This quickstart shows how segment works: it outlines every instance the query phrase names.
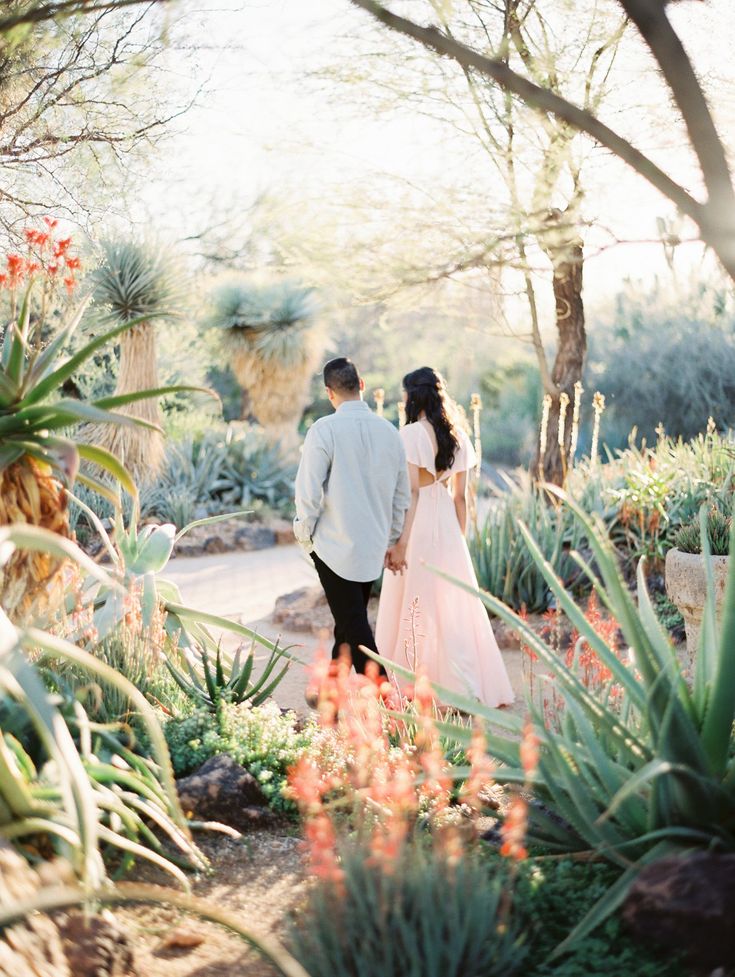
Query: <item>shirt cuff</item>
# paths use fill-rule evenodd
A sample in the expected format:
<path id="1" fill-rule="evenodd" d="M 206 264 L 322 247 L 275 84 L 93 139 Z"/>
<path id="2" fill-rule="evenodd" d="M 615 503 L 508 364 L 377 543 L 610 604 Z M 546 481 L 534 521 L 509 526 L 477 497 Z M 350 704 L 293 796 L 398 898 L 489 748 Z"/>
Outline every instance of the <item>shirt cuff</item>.
<path id="1" fill-rule="evenodd" d="M 314 549 L 313 539 L 310 533 L 305 532 L 305 526 L 297 520 L 294 520 L 293 529 L 296 540 L 300 547 L 309 555 Z"/>

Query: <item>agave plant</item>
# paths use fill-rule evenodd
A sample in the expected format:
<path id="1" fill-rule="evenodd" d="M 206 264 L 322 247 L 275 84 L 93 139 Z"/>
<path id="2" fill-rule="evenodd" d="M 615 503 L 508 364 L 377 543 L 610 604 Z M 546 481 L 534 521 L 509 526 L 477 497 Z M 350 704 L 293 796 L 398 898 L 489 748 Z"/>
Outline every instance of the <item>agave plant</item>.
<path id="1" fill-rule="evenodd" d="M 176 314 L 181 304 L 181 275 L 169 254 L 161 247 L 143 241 L 108 239 L 100 244 L 101 264 L 90 274 L 95 302 L 103 309 L 106 322 L 128 325 L 120 340 L 120 364 L 115 394 L 123 396 L 158 387 L 156 351 L 155 321 Z M 160 468 L 163 456 L 163 439 L 159 430 L 160 416 L 156 399 L 137 399 L 122 410 L 146 422 L 149 426 L 114 430 L 106 427 L 93 432 L 94 441 L 116 454 L 137 478 L 154 476 Z"/>
<path id="2" fill-rule="evenodd" d="M 735 718 L 735 568 L 730 569 L 721 627 L 716 620 L 714 590 L 704 508 L 701 513 L 701 534 L 709 578 L 708 595 L 695 674 L 689 682 L 668 636 L 659 623 L 646 589 L 643 560 L 638 566 L 638 606 L 626 585 L 602 526 L 590 520 L 576 504 L 567 500 L 591 547 L 601 577 L 593 581 L 601 601 L 619 624 L 630 655 L 626 663 L 597 632 L 570 595 L 526 526 L 519 527 L 532 556 L 567 617 L 612 676 L 608 688 L 595 696 L 566 663 L 526 622 L 494 596 L 478 593 L 488 608 L 512 626 L 553 677 L 565 707 L 561 731 L 547 731 L 536 704 L 528 703 L 541 741 L 541 760 L 532 785 L 539 803 L 531 808 L 531 841 L 558 853 L 592 851 L 621 867 L 621 877 L 558 950 L 594 928 L 619 905 L 642 866 L 664 855 L 697 847 L 735 850 L 735 752 L 733 748 L 733 722 Z M 498 782 L 522 784 L 525 776 L 519 755 L 520 720 L 436 686 L 441 701 L 489 721 L 498 732 L 488 732 L 489 749 L 504 764 L 495 771 Z M 450 723 L 443 731 L 464 743 L 468 732 Z"/>
<path id="3" fill-rule="evenodd" d="M 533 534 L 544 554 L 560 575 L 567 578 L 575 567 L 568 553 L 581 543 L 580 528 L 564 509 L 556 505 L 549 505 L 549 497 L 527 477 L 519 483 L 507 480 L 506 487 L 490 510 L 483 526 L 469 541 L 469 547 L 480 586 L 516 610 L 524 608 L 530 613 L 543 612 L 549 607 L 551 592 L 541 571 L 531 558 L 518 524 L 522 521 L 530 526 Z"/>
<path id="4" fill-rule="evenodd" d="M 315 367 L 315 358 L 319 352 L 317 336 L 314 326 L 315 310 L 313 290 L 288 281 L 259 286 L 250 282 L 234 282 L 221 285 L 214 293 L 208 322 L 210 326 L 223 331 L 225 344 L 237 379 L 249 396 L 252 411 L 271 439 L 289 449 L 296 444 L 296 428 L 307 399 L 310 379 Z"/>
<path id="5" fill-rule="evenodd" d="M 91 422 L 101 427 L 151 425 L 147 421 L 120 413 L 128 404 L 157 396 L 162 391 L 142 390 L 87 402 L 63 396 L 64 384 L 101 348 L 137 325 L 135 318 L 97 336 L 72 355 L 64 353 L 86 309 L 87 301 L 82 301 L 67 314 L 66 320 L 50 341 L 46 341 L 44 311 L 48 301 L 46 282 L 56 265 L 49 261 L 46 266 L 24 259 L 28 277 L 15 276 L 10 289 L 10 304 L 16 318 L 5 328 L 0 359 L 0 526 L 21 523 L 39 526 L 61 535 L 69 537 L 69 524 L 64 485 L 70 486 L 76 478 L 109 497 L 111 491 L 92 476 L 79 471 L 80 458 L 106 473 L 133 495 L 136 491 L 132 479 L 117 457 L 98 445 L 68 436 L 78 424 Z M 49 599 L 49 590 L 58 574 L 61 563 L 45 551 L 17 551 L 0 572 L 0 604 L 13 619 L 29 618 L 34 605 L 38 608 Z M 33 306 L 34 285 L 43 284 L 43 301 Z M 25 286 L 21 299 L 17 301 L 21 286 Z"/>

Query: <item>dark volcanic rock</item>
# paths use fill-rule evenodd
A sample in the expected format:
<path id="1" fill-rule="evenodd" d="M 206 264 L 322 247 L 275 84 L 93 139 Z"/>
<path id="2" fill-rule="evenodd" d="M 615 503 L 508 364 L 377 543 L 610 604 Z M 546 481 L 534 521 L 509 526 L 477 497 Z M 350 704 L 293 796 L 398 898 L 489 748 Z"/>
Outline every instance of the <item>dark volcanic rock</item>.
<path id="1" fill-rule="evenodd" d="M 267 800 L 256 780 L 249 772 L 227 755 L 223 754 L 211 758 L 190 776 L 177 780 L 177 787 L 181 804 L 185 813 L 191 813 L 196 819 L 223 823 L 239 830 L 248 830 L 264 824 L 270 818 L 271 812 L 267 809 Z M 254 814 L 255 810 L 266 810 L 258 819 Z"/>
<path id="2" fill-rule="evenodd" d="M 247 551 L 264 549 L 277 545 L 277 538 L 276 534 L 273 530 L 266 527 L 258 526 L 247 526 L 238 531 L 235 535 L 235 542 L 239 549 Z"/>
<path id="3" fill-rule="evenodd" d="M 735 855 L 700 852 L 686 856 L 665 858 L 646 867 L 631 888 L 623 907 L 623 920 L 636 938 L 685 952 L 690 961 L 699 968 L 732 967 L 735 963 Z"/>
<path id="4" fill-rule="evenodd" d="M 138 972 L 135 968 L 133 952 L 129 938 L 110 913 L 86 918 L 81 912 L 54 917 L 72 976 L 75 977 L 137 977 Z"/>

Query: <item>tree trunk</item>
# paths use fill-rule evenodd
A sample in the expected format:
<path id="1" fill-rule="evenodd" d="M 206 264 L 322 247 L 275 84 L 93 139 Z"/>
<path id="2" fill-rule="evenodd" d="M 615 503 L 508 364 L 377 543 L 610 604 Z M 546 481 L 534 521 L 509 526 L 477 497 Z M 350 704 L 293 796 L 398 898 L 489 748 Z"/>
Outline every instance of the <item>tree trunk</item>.
<path id="1" fill-rule="evenodd" d="M 559 485 L 564 483 L 571 439 L 575 383 L 582 380 L 587 346 L 583 300 L 583 252 L 582 241 L 576 235 L 565 241 L 547 239 L 543 244 L 554 266 L 553 287 L 556 306 L 556 324 L 558 336 L 557 352 L 552 371 L 552 380 L 557 390 L 552 399 L 546 434 L 546 447 L 542 461 L 537 459 L 535 469 L 538 473 L 542 468 L 545 481 Z M 563 392 L 569 398 L 565 416 L 563 450 L 559 443 L 560 407 Z"/>
<path id="2" fill-rule="evenodd" d="M 98 425 L 89 439 L 113 452 L 122 462 L 139 482 L 155 478 L 161 467 L 164 451 L 162 435 L 150 428 L 113 425 Z M 147 322 L 131 329 L 120 338 L 120 366 L 115 392 L 116 396 L 158 387 L 156 354 L 155 327 Z M 161 417 L 157 398 L 148 398 L 117 409 L 117 413 L 130 415 L 160 426 Z"/>

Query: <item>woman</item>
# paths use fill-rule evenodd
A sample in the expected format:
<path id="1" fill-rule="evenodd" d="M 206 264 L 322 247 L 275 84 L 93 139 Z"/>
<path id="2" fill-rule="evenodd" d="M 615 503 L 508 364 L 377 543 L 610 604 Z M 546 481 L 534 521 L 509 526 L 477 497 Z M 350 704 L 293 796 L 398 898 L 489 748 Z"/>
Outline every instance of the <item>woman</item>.
<path id="1" fill-rule="evenodd" d="M 477 583 L 466 541 L 468 475 L 477 461 L 470 439 L 458 421 L 458 411 L 448 395 L 441 375 L 426 366 L 408 374 L 403 381 L 407 423 L 401 432 L 408 463 L 412 497 L 401 538 L 385 559 L 389 571 L 384 574 L 376 631 L 376 643 L 382 656 L 413 670 L 420 668 L 432 681 L 495 707 L 513 702 L 513 692 L 484 606 L 479 599 L 428 569 L 432 566 L 476 589 Z"/>

